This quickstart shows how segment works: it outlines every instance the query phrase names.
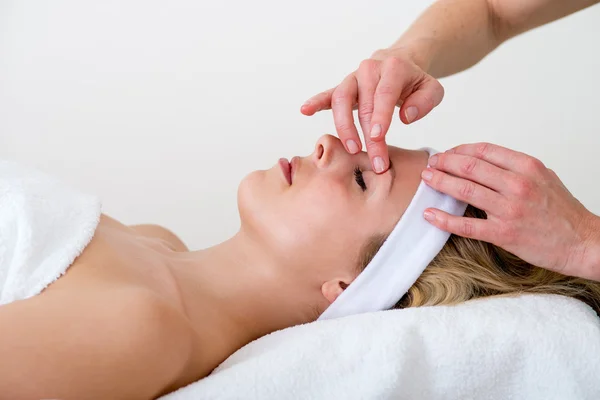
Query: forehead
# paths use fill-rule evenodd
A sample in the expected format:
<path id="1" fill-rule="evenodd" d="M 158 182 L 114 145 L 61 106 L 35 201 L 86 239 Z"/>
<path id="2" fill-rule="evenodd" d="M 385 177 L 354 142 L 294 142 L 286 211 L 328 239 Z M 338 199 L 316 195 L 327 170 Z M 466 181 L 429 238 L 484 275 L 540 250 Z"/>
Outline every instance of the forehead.
<path id="1" fill-rule="evenodd" d="M 396 168 L 397 172 L 405 171 L 404 177 L 408 177 L 412 172 L 413 176 L 416 170 L 417 180 L 422 170 L 427 166 L 429 155 L 426 150 L 413 150 L 405 149 L 393 146 L 388 146 L 390 158 Z"/>

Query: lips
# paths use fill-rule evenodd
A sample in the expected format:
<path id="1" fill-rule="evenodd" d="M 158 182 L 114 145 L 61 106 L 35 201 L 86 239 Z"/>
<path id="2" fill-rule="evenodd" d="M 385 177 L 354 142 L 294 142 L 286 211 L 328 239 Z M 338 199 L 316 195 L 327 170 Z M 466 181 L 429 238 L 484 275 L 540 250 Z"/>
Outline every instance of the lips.
<path id="1" fill-rule="evenodd" d="M 290 186 L 292 183 L 292 166 L 290 162 L 285 158 L 281 158 L 280 160 L 279 158 L 279 164 L 286 180 Z"/>

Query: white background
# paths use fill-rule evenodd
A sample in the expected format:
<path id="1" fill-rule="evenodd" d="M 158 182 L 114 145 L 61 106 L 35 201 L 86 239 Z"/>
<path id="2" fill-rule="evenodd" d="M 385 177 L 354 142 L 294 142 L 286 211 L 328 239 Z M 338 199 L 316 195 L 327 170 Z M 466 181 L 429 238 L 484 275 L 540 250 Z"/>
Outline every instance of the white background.
<path id="1" fill-rule="evenodd" d="M 269 0 L 80 1 L 76 0 L 32 1 L 0 0 L 0 157 L 18 160 L 59 176 L 71 184 L 103 197 L 104 212 L 126 223 L 159 223 L 175 231 L 193 248 L 205 247 L 225 239 L 238 229 L 236 194 L 238 182 L 251 170 L 271 167 L 280 156 L 308 155 L 321 133 L 335 133 L 330 112 L 309 118 L 300 114 L 299 108 L 307 97 L 337 84 L 375 50 L 392 44 L 431 1 L 366 1 L 350 0 L 293 2 Z M 489 141 L 533 154 L 555 170 L 577 198 L 595 213 L 600 213 L 600 192 L 598 188 L 600 127 L 600 5 L 507 42 L 472 70 L 441 81 L 446 89 L 445 101 L 429 117 L 408 128 L 395 117 L 388 143 L 409 148 L 428 146 L 444 149 L 463 142 Z"/>

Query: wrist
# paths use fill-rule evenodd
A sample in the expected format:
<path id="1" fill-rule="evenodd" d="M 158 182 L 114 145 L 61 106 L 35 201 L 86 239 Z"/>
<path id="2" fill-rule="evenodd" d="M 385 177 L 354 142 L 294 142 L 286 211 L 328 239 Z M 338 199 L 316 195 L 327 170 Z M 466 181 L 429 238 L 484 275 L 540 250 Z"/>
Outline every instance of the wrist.
<path id="1" fill-rule="evenodd" d="M 390 46 L 390 47 L 376 51 L 372 56 L 372 58 L 381 60 L 390 57 L 397 57 L 411 60 L 413 62 L 426 73 L 429 73 L 433 58 L 434 50 L 434 41 L 429 39 L 422 39 L 407 41 L 403 41 L 402 39 Z"/>
<path id="2" fill-rule="evenodd" d="M 600 218 L 592 213 L 589 213 L 581 224 L 583 231 L 581 235 L 582 240 L 581 245 L 582 246 L 581 253 L 582 255 L 580 267 L 580 277 L 593 280 L 600 282 Z"/>

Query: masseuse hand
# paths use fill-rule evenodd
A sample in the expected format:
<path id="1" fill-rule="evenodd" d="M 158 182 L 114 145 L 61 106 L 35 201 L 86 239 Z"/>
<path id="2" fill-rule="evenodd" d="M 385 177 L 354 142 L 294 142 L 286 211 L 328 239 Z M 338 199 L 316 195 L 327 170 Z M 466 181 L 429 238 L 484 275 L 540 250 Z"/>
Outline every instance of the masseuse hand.
<path id="1" fill-rule="evenodd" d="M 362 146 L 355 124 L 352 111 L 358 108 L 358 117 L 365 140 L 367 151 L 375 172 L 380 173 L 385 172 L 389 166 L 389 159 L 385 136 L 389 128 L 396 106 L 400 107 L 400 119 L 406 124 L 412 123 L 426 115 L 441 102 L 444 94 L 443 88 L 437 80 L 423 71 L 413 60 L 400 49 L 387 49 L 376 51 L 370 59 L 362 61 L 358 69 L 346 77 L 338 86 L 316 95 L 307 101 L 301 108 L 302 113 L 310 116 L 321 110 L 332 109 L 337 133 L 348 152 L 354 154 L 360 151 Z"/>
<path id="2" fill-rule="evenodd" d="M 423 172 L 423 178 L 432 187 L 483 210 L 487 213 L 487 220 L 452 216 L 436 209 L 426 210 L 425 217 L 438 227 L 451 233 L 492 243 L 514 254 L 531 264 L 564 274 L 590 279 L 600 280 L 600 270 L 597 265 L 599 228 L 598 218 L 586 209 L 565 187 L 555 173 L 538 160 L 530 156 L 495 145 L 480 143 L 462 145 L 431 158 L 430 167 Z"/>

